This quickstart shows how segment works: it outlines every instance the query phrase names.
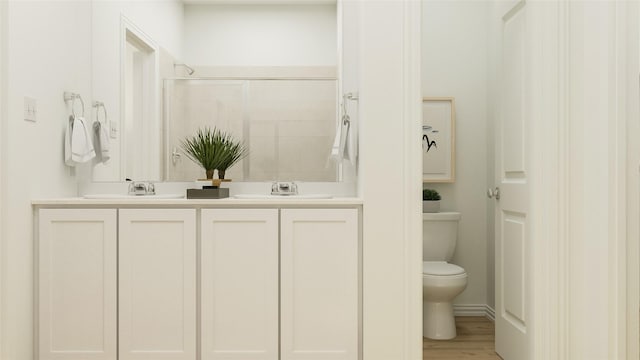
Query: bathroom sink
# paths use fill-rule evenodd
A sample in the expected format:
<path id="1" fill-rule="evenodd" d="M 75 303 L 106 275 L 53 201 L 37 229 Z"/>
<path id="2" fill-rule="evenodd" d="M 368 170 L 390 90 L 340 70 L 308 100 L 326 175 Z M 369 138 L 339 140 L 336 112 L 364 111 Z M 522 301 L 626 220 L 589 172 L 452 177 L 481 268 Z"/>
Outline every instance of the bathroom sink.
<path id="1" fill-rule="evenodd" d="M 280 200 L 280 199 L 284 200 L 289 199 L 293 200 L 296 199 L 330 199 L 334 196 L 327 194 L 310 194 L 288 195 L 280 195 L 258 194 L 240 194 L 233 197 L 239 199 L 276 199 Z"/>
<path id="2" fill-rule="evenodd" d="M 88 194 L 83 196 L 86 199 L 178 199 L 186 197 L 182 194 L 167 194 L 145 195 L 137 195 L 115 194 Z"/>

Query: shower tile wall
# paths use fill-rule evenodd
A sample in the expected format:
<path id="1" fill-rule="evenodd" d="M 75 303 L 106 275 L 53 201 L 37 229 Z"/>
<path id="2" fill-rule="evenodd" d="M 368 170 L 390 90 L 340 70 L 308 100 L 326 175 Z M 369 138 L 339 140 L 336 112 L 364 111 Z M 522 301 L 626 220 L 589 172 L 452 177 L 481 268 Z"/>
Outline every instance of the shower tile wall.
<path id="1" fill-rule="evenodd" d="M 261 181 L 275 180 L 336 181 L 336 172 L 334 166 L 327 167 L 327 160 L 330 153 L 336 126 L 336 88 L 335 81 L 251 81 L 249 85 L 249 99 L 248 110 L 250 122 L 250 141 L 252 152 L 250 156 L 250 180 Z"/>
<path id="2" fill-rule="evenodd" d="M 181 154 L 180 142 L 186 137 L 195 135 L 198 129 L 206 127 L 217 127 L 223 130 L 233 133 L 236 138 L 243 139 L 243 85 L 241 81 L 210 82 L 200 81 L 177 81 L 164 90 L 169 92 L 165 98 L 168 102 L 167 123 L 169 134 L 169 148 L 167 153 L 171 153 L 176 148 Z M 167 165 L 169 181 L 191 181 L 205 177 L 204 171 L 184 155 L 174 163 L 170 161 Z M 229 169 L 225 177 L 230 179 L 243 180 L 242 171 L 243 163 L 241 162 Z"/>
<path id="3" fill-rule="evenodd" d="M 337 175 L 335 165 L 327 161 L 330 154 L 336 127 L 336 82 L 325 80 L 268 80 L 234 81 L 208 80 L 175 80 L 169 87 L 169 126 L 171 146 L 179 146 L 179 140 L 194 132 L 201 126 L 214 126 L 231 132 L 238 138 L 246 141 L 250 149 L 249 157 L 229 170 L 226 177 L 241 181 L 297 180 L 302 181 L 336 181 Z M 175 165 L 169 164 L 169 179 L 173 181 L 188 181 L 202 177 L 203 171 L 187 159 L 183 159 Z"/>

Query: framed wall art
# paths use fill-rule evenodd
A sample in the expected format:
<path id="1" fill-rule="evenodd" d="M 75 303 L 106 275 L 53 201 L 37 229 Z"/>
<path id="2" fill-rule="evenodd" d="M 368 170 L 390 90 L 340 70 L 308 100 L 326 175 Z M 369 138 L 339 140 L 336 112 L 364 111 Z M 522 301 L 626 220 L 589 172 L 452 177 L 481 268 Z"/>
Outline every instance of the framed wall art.
<path id="1" fill-rule="evenodd" d="M 423 97 L 422 127 L 423 175 L 423 182 L 434 183 L 442 182 L 447 183 L 455 182 L 455 100 L 451 97 Z"/>

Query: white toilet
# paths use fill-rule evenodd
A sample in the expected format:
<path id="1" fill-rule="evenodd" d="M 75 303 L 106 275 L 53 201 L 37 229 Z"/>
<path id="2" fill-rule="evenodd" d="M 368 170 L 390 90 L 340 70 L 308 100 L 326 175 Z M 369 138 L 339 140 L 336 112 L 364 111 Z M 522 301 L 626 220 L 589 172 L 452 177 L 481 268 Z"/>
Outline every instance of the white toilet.
<path id="1" fill-rule="evenodd" d="M 461 215 L 456 212 L 444 212 L 440 213 L 423 213 L 423 336 L 428 338 L 441 340 L 452 339 L 456 337 L 456 330 L 452 304 L 453 299 L 465 289 L 467 284 L 467 275 L 463 267 L 448 263 L 454 254 L 457 239 L 458 225 Z"/>

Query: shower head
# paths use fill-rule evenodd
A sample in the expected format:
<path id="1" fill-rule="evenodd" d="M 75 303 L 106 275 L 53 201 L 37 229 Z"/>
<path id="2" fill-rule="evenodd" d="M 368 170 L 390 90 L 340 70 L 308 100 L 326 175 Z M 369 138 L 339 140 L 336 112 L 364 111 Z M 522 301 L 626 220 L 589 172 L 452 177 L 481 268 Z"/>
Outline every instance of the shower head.
<path id="1" fill-rule="evenodd" d="M 188 74 L 188 75 L 192 75 L 195 71 L 194 69 L 187 65 L 183 63 L 174 63 L 174 68 L 180 66 L 185 68 Z"/>

